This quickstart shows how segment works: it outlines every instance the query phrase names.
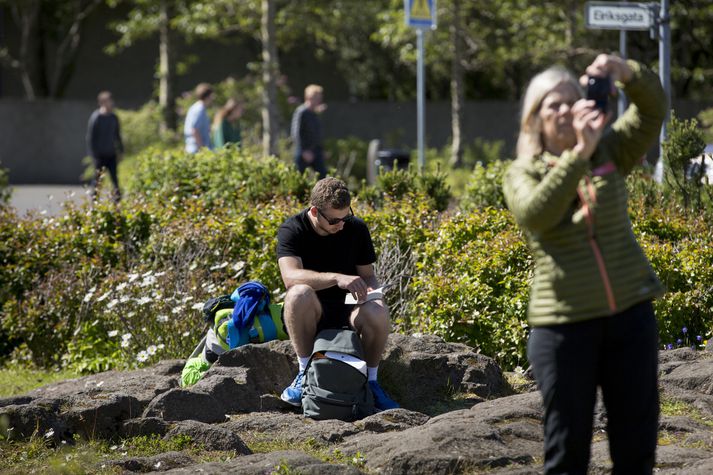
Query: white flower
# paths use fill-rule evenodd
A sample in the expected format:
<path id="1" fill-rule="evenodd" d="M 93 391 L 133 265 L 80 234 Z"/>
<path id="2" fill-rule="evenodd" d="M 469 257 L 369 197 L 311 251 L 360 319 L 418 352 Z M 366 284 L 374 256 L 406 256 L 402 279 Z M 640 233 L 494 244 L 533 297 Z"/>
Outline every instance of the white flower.
<path id="1" fill-rule="evenodd" d="M 123 340 L 120 346 L 123 348 L 128 348 L 130 344 L 129 340 Z"/>
<path id="2" fill-rule="evenodd" d="M 107 333 L 109 337 L 114 337 L 118 335 L 118 330 L 111 330 Z"/>
<path id="3" fill-rule="evenodd" d="M 49 429 L 44 435 L 45 438 L 51 438 L 54 434 L 54 429 Z"/>
<path id="4" fill-rule="evenodd" d="M 138 299 L 137 298 L 136 303 L 139 305 L 144 305 L 151 302 L 153 300 L 149 297 L 142 297 Z"/>
<path id="5" fill-rule="evenodd" d="M 157 346 L 157 347 L 159 350 L 163 350 L 165 347 L 166 346 L 162 343 Z"/>
<path id="6" fill-rule="evenodd" d="M 210 269 L 211 271 L 216 270 L 222 269 L 228 266 L 229 264 L 227 261 L 222 263 L 211 267 Z"/>
<path id="7" fill-rule="evenodd" d="M 126 333 L 122 335 L 122 339 L 123 341 L 127 341 L 131 339 L 132 337 L 133 336 L 129 333 Z"/>
<path id="8" fill-rule="evenodd" d="M 146 350 L 149 355 L 153 355 L 156 354 L 157 350 L 157 346 L 153 345 L 150 345 Z"/>
<path id="9" fill-rule="evenodd" d="M 245 266 L 245 262 L 243 261 L 237 261 L 232 267 L 234 270 L 238 271 L 244 268 Z"/>
<path id="10" fill-rule="evenodd" d="M 187 301 L 193 300 L 193 296 L 192 295 L 189 295 L 185 296 L 182 300 L 182 302 L 189 302 Z"/>
<path id="11" fill-rule="evenodd" d="M 162 463 L 163 462 L 159 461 L 154 465 L 154 468 L 159 469 L 161 467 Z"/>
<path id="12" fill-rule="evenodd" d="M 127 313 L 126 317 L 129 318 L 131 318 L 135 316 L 136 314 L 137 313 L 133 311 L 128 313 Z"/>
<path id="13" fill-rule="evenodd" d="M 118 285 L 115 290 L 118 292 L 122 291 L 127 287 L 127 283 L 122 283 Z"/>
<path id="14" fill-rule="evenodd" d="M 133 282 L 137 279 L 138 279 L 140 275 L 137 273 L 133 273 L 128 275 L 129 281 L 129 282 Z"/>
<path id="15" fill-rule="evenodd" d="M 188 337 L 190 334 L 190 332 L 186 331 L 182 333 L 182 337 Z"/>
<path id="16" fill-rule="evenodd" d="M 105 381 L 99 381 L 98 383 L 97 381 L 96 387 L 98 388 L 104 385 Z"/>
<path id="17" fill-rule="evenodd" d="M 202 303 L 195 303 L 191 308 L 195 310 L 200 310 L 202 309 L 204 304 Z"/>
<path id="18" fill-rule="evenodd" d="M 111 309 L 116 306 L 119 302 L 117 299 L 113 299 L 106 305 L 107 309 Z"/>
<path id="19" fill-rule="evenodd" d="M 101 302 L 103 301 L 110 296 L 111 292 L 112 291 L 109 291 L 97 298 L 97 302 Z"/>
<path id="20" fill-rule="evenodd" d="M 142 287 L 146 287 L 152 285 L 156 282 L 156 278 L 153 276 L 146 276 L 139 285 Z"/>
<path id="21" fill-rule="evenodd" d="M 157 321 L 161 323 L 163 323 L 168 322 L 169 318 L 167 315 L 161 315 L 157 316 Z"/>
<path id="22" fill-rule="evenodd" d="M 145 351 L 143 350 L 139 352 L 136 357 L 137 361 L 141 362 L 145 362 L 149 357 L 149 354 Z"/>
<path id="23" fill-rule="evenodd" d="M 119 300 L 120 303 L 125 303 L 129 301 L 130 299 L 130 297 L 126 296 L 122 296 Z"/>
<path id="24" fill-rule="evenodd" d="M 182 308 L 179 306 L 177 306 L 173 308 L 171 312 L 174 314 L 178 314 L 182 312 Z"/>
<path id="25" fill-rule="evenodd" d="M 158 272 L 154 274 L 157 278 L 158 277 L 165 275 L 167 273 L 164 271 L 160 271 L 162 272 Z"/>

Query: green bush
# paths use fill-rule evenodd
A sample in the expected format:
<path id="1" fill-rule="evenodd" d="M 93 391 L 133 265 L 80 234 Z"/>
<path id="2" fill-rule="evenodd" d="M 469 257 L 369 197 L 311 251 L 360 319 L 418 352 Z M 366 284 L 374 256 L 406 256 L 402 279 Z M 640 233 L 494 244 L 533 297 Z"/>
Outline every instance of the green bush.
<path id="1" fill-rule="evenodd" d="M 9 185 L 9 178 L 8 169 L 0 166 L 0 206 L 5 206 L 10 202 L 11 194 L 11 189 Z"/>
<path id="2" fill-rule="evenodd" d="M 510 162 L 509 161 L 495 160 L 485 164 L 477 163 L 474 168 L 469 181 L 461 198 L 461 208 L 465 210 L 471 210 L 486 207 L 504 208 L 506 207 L 502 190 L 502 184 L 503 176 Z"/>
<path id="3" fill-rule="evenodd" d="M 127 184 L 130 190 L 119 208 L 101 200 L 92 207 L 70 205 L 61 217 L 19 216 L 9 207 L 0 207 L 0 346 L 16 360 L 43 366 L 65 366 L 81 373 L 138 366 L 162 359 L 187 357 L 205 330 L 199 309 L 207 298 L 229 292 L 246 280 L 261 280 L 278 300 L 284 291 L 276 259 L 276 229 L 286 218 L 304 208 L 314 180 L 277 159 L 258 159 L 243 151 L 230 149 L 189 155 L 177 150 L 149 149 L 137 155 L 137 172 Z M 381 174 L 375 187 L 362 186 L 355 195 L 353 210 L 369 224 L 378 254 L 377 272 L 383 281 L 394 284 L 386 295 L 397 331 L 434 333 L 448 340 L 464 342 L 497 359 L 506 368 L 525 365 L 526 311 L 532 268 L 531 256 L 509 212 L 500 207 L 499 182 L 505 163 L 495 161 L 475 171 L 461 210 L 451 201 L 444 174 L 398 170 Z M 655 302 L 662 343 L 688 343 L 683 337 L 709 339 L 713 333 L 713 233 L 707 215 L 691 215 L 652 182 L 637 174 L 628 181 L 632 194 L 631 219 L 637 236 L 669 293 Z"/>

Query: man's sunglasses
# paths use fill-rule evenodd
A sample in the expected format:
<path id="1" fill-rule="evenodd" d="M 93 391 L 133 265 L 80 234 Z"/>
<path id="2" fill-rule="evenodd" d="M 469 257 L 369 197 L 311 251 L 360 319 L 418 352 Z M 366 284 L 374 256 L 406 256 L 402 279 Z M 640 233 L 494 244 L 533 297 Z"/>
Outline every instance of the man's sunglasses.
<path id="1" fill-rule="evenodd" d="M 327 222 L 330 225 L 336 225 L 340 223 L 341 222 L 348 222 L 354 215 L 352 208 L 350 206 L 349 210 L 349 214 L 347 216 L 340 218 L 330 218 L 325 215 L 319 208 L 317 208 L 318 214 L 322 216 Z"/>

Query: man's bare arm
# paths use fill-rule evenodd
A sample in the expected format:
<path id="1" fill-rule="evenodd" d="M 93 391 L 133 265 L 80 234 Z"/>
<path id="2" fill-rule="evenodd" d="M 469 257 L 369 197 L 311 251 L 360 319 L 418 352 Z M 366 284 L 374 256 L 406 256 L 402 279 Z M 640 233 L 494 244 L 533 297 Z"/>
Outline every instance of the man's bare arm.
<path id="1" fill-rule="evenodd" d="M 287 290 L 295 285 L 300 284 L 308 285 L 315 290 L 322 290 L 336 285 L 340 288 L 349 291 L 358 300 L 363 300 L 366 296 L 368 283 L 359 275 L 348 275 L 336 273 L 323 273 L 310 270 L 304 269 L 300 258 L 292 256 L 286 256 L 279 258 L 278 263 L 283 281 Z"/>

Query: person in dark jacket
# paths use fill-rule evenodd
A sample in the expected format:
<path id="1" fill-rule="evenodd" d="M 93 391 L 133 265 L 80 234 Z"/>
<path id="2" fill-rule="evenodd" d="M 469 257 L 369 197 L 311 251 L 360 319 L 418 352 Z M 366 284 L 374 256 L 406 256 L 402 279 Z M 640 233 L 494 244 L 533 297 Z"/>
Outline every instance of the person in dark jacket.
<path id="1" fill-rule="evenodd" d="M 503 179 L 504 198 L 528 241 L 536 265 L 530 291 L 528 357 L 544 403 L 544 473 L 549 474 L 587 474 L 593 431 L 593 414 L 599 386 L 607 414 L 607 433 L 614 474 L 651 474 L 655 464 L 659 408 L 658 389 L 658 334 L 652 299 L 662 295 L 664 290 L 634 235 L 628 213 L 626 177 L 656 141 L 668 106 L 659 78 L 642 64 L 602 53 L 586 68 L 586 75 L 578 80 L 558 66 L 534 76 L 524 96 L 517 158 L 510 166 Z M 631 105 L 610 128 L 605 128 L 609 115 L 592 100 L 585 100 L 581 86 L 590 77 L 608 77 L 626 93 Z"/>
<path id="2" fill-rule="evenodd" d="M 309 166 L 318 173 L 320 179 L 325 177 L 327 173 L 324 161 L 322 129 L 318 114 L 327 108 L 323 101 L 323 87 L 312 84 L 305 87 L 304 98 L 304 103 L 297 108 L 293 115 L 291 125 L 291 136 L 295 146 L 295 163 L 301 174 Z"/>
<path id="3" fill-rule="evenodd" d="M 95 172 L 91 185 L 92 189 L 92 198 L 96 198 L 102 172 L 106 169 L 109 173 L 114 188 L 113 199 L 117 203 L 121 197 L 118 178 L 117 163 L 124 150 L 121 136 L 119 120 L 113 110 L 114 103 L 111 93 L 107 91 L 103 91 L 98 94 L 98 104 L 99 108 L 92 113 L 88 123 L 86 139 L 88 152 L 93 161 Z"/>

